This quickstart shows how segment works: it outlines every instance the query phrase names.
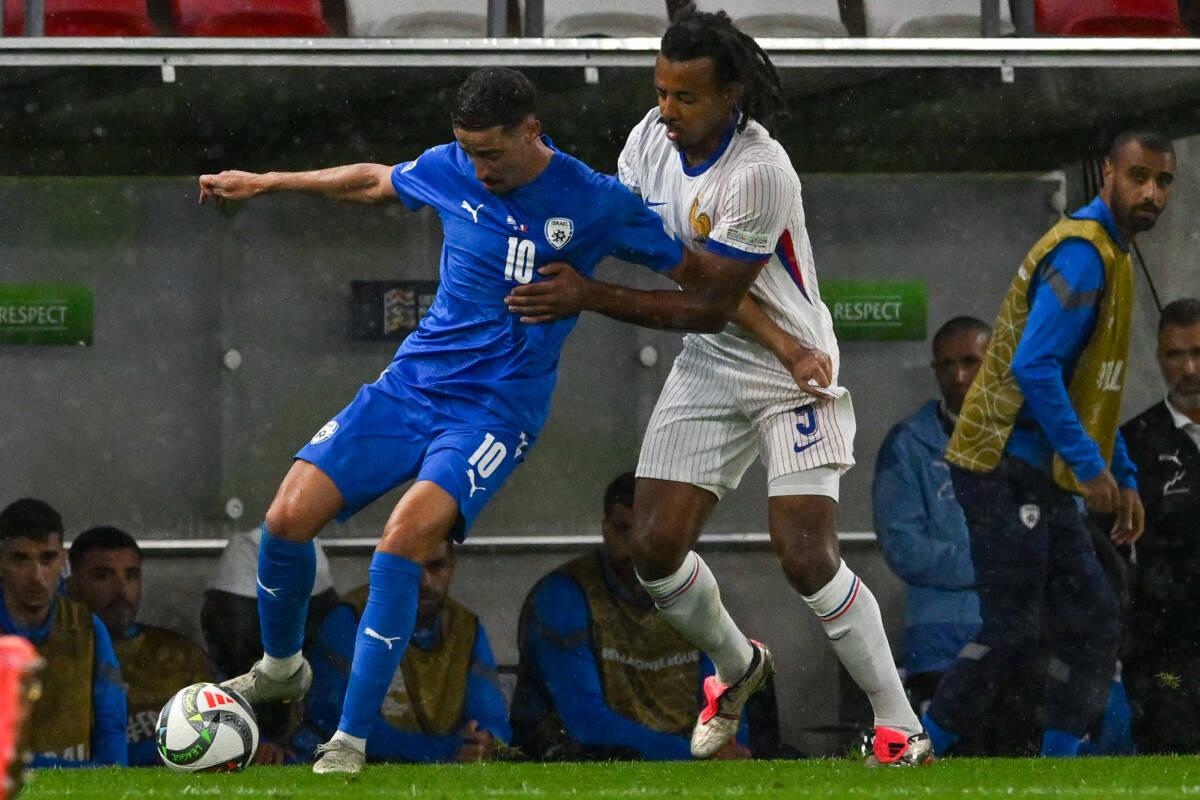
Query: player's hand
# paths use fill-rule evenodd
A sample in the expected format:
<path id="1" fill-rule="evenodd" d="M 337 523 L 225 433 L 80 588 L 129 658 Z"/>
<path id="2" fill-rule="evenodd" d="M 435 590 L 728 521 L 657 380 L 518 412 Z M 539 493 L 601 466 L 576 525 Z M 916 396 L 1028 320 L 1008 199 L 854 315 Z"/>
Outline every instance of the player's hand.
<path id="1" fill-rule="evenodd" d="M 260 174 L 234 170 L 228 170 L 215 175 L 207 174 L 199 177 L 200 191 L 199 203 L 203 204 L 208 197 L 212 197 L 217 202 L 229 200 L 243 200 L 254 196 L 261 191 Z"/>
<path id="2" fill-rule="evenodd" d="M 286 750 L 280 745 L 272 741 L 261 740 L 255 755 L 254 761 L 255 765 L 264 766 L 282 765 L 286 758 Z"/>
<path id="3" fill-rule="evenodd" d="M 458 737 L 465 740 L 456 753 L 456 762 L 463 762 L 487 761 L 494 758 L 496 751 L 496 742 L 493 736 L 487 731 L 478 727 L 478 723 L 474 720 L 469 720 L 457 733 Z"/>
<path id="4" fill-rule="evenodd" d="M 751 751 L 746 747 L 740 744 L 735 740 L 731 740 L 709 758 L 712 760 L 744 760 L 752 758 Z"/>
<path id="5" fill-rule="evenodd" d="M 529 324 L 547 323 L 577 315 L 587 307 L 587 300 L 589 280 L 577 272 L 571 265 L 561 262 L 551 262 L 540 268 L 537 272 L 548 279 L 515 287 L 504 300 L 512 313 L 520 314 L 520 321 Z"/>
<path id="6" fill-rule="evenodd" d="M 1119 505 L 1116 511 L 1116 519 L 1110 534 L 1111 540 L 1119 545 L 1127 545 L 1136 541 L 1144 533 L 1145 515 L 1144 508 L 1136 489 L 1122 488 L 1119 493 Z"/>
<path id="7" fill-rule="evenodd" d="M 1122 502 L 1120 490 L 1116 481 L 1110 471 L 1106 470 L 1089 480 L 1081 484 L 1082 491 L 1085 503 L 1089 510 L 1101 513 L 1116 513 Z"/>
<path id="8" fill-rule="evenodd" d="M 832 382 L 833 370 L 831 357 L 819 349 L 806 347 L 796 342 L 781 359 L 782 362 L 792 376 L 800 390 L 815 397 L 828 398 L 833 396 L 831 392 L 824 391 Z"/>

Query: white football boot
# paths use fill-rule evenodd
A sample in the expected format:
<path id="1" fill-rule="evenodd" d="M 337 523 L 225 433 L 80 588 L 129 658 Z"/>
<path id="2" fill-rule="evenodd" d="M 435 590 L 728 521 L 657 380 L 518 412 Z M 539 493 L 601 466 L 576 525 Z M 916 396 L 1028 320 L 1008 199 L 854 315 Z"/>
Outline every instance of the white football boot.
<path id="1" fill-rule="evenodd" d="M 331 739 L 330 741 L 317 747 L 316 751 L 317 759 L 313 765 L 313 773 L 318 774 L 354 774 L 360 772 L 365 764 L 365 754 L 357 750 L 347 742 L 339 739 Z"/>
<path id="2" fill-rule="evenodd" d="M 303 659 L 300 667 L 290 676 L 282 680 L 274 679 L 264 674 L 261 669 L 261 660 L 254 663 L 247 673 L 227 680 L 220 684 L 223 688 L 230 689 L 238 693 L 252 706 L 270 702 L 292 702 L 303 698 L 311 686 L 313 676 L 311 667 L 307 659 Z"/>
<path id="3" fill-rule="evenodd" d="M 708 676 L 703 685 L 706 701 L 693 730 L 691 741 L 691 753 L 695 759 L 709 759 L 736 736 L 741 717 L 742 709 L 749 697 L 764 686 L 769 676 L 774 673 L 773 657 L 766 646 L 754 640 L 750 640 L 754 651 L 751 663 L 745 674 L 734 684 L 727 686 L 718 682 L 715 676 Z"/>

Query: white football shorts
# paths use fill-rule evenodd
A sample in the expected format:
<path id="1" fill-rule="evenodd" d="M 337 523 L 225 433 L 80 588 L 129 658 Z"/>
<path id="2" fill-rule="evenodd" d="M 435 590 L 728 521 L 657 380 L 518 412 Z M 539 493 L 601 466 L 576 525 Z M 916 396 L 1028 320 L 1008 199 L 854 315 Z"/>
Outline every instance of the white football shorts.
<path id="1" fill-rule="evenodd" d="M 836 400 L 815 399 L 799 390 L 783 368 L 771 369 L 712 347 L 698 337 L 690 336 L 686 340 L 660 395 L 645 433 L 636 476 L 689 483 L 713 492 L 719 498 L 736 487 L 756 456 L 760 454 L 768 474 L 771 495 L 818 494 L 837 497 L 837 484 L 830 481 L 852 466 L 855 422 L 850 394 L 844 391 Z M 812 480 L 783 477 L 815 470 Z"/>

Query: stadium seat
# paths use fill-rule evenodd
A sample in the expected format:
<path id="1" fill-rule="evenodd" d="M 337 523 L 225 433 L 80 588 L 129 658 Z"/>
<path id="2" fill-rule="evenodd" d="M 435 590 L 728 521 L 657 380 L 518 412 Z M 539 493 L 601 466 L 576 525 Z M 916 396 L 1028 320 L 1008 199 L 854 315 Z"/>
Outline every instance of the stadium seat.
<path id="1" fill-rule="evenodd" d="M 427 0 L 346 0 L 347 27 L 350 35 L 357 37 L 391 37 L 414 38 L 443 37 L 487 37 L 488 0 L 438 0 L 434 3 Z"/>
<path id="2" fill-rule="evenodd" d="M 320 0 L 171 0 L 176 27 L 180 33 L 190 36 L 238 37 L 313 36 L 327 35 L 330 29 L 322 16 Z"/>
<path id="3" fill-rule="evenodd" d="M 981 33 L 981 0 L 863 0 L 863 4 L 867 35 L 873 37 L 979 37 Z M 999 0 L 1001 33 L 1011 33 L 1013 29 L 1008 0 Z"/>
<path id="4" fill-rule="evenodd" d="M 622 37 L 661 37 L 667 26 L 665 3 L 653 0 L 544 0 L 544 16 L 543 37 L 572 37 L 595 36 Z"/>
<path id="5" fill-rule="evenodd" d="M 1035 27 L 1039 33 L 1058 35 L 1091 36 L 1188 36 L 1189 32 L 1182 26 L 1178 0 L 1035 0 Z"/>
<path id="6" fill-rule="evenodd" d="M 837 0 L 744 0 L 736 4 L 730 3 L 726 5 L 735 23 L 741 30 L 754 37 L 843 37 L 849 35 L 841 19 Z"/>
<path id="7" fill-rule="evenodd" d="M 157 33 L 147 13 L 146 0 L 45 0 L 45 34 L 49 36 L 148 36 Z M 3 31 L 5 36 L 20 36 L 25 34 L 24 15 L 25 0 L 4 0 L 4 20 Z"/>

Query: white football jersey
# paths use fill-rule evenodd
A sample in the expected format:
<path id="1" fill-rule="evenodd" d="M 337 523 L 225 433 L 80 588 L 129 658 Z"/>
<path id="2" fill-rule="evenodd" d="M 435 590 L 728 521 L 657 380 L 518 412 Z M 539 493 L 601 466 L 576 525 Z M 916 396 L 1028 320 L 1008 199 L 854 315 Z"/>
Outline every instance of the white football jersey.
<path id="1" fill-rule="evenodd" d="M 759 257 L 768 259 L 749 292 L 771 320 L 802 343 L 828 353 L 833 363 L 835 388 L 840 358 L 830 313 L 821 300 L 810 243 L 805 227 L 800 181 L 783 147 L 752 119 L 741 133 L 733 131 L 710 160 L 693 168 L 685 167 L 681 154 L 668 138 L 655 107 L 630 133 L 617 165 L 620 180 L 663 218 L 665 228 L 693 250 L 706 250 L 744 260 Z M 712 347 L 779 373 L 783 385 L 795 386 L 774 355 L 743 329 L 732 324 L 719 334 L 694 335 Z"/>

